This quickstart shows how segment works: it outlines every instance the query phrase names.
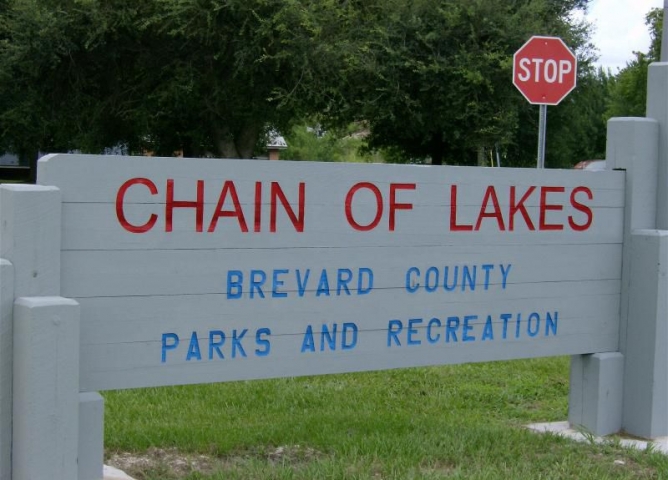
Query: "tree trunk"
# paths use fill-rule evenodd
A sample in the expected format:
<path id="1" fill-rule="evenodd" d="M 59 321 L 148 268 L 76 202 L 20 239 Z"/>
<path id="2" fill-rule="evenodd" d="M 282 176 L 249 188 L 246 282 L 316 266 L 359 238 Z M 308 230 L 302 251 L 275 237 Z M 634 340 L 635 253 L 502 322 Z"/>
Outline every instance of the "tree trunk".
<path id="1" fill-rule="evenodd" d="M 477 150 L 477 162 L 478 166 L 486 166 L 487 162 L 486 163 L 485 152 L 485 147 L 481 146 L 479 146 Z"/>
<path id="2" fill-rule="evenodd" d="M 237 150 L 240 154 L 240 158 L 252 158 L 257 144 L 261 129 L 261 125 L 246 125 L 241 131 L 235 140 Z"/>
<path id="3" fill-rule="evenodd" d="M 433 134 L 430 143 L 430 147 L 431 165 L 443 165 L 445 145 L 441 138 L 441 134 Z"/>
<path id="4" fill-rule="evenodd" d="M 232 134 L 227 126 L 213 128 L 214 142 L 218 154 L 223 158 L 239 158 L 240 156 L 236 148 Z"/>
<path id="5" fill-rule="evenodd" d="M 226 126 L 220 127 L 214 127 L 214 143 L 217 148 L 218 154 L 223 158 L 234 158 L 247 159 L 252 158 L 261 130 L 261 125 L 250 124 L 243 127 L 239 133 L 235 134 Z"/>

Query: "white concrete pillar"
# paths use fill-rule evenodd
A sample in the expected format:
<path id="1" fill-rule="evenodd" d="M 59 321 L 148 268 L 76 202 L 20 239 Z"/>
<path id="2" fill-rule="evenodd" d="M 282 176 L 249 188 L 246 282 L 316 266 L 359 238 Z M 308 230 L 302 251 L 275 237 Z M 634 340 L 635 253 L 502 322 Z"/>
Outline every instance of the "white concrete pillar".
<path id="1" fill-rule="evenodd" d="M 99 393 L 95 392 L 79 393 L 79 448 L 78 480 L 102 480 L 103 476 L 104 446 L 104 399 Z"/>
<path id="2" fill-rule="evenodd" d="M 631 232 L 636 229 L 655 228 L 657 212 L 657 176 L 659 160 L 659 124 L 655 119 L 641 118 L 612 118 L 608 124 L 606 161 L 608 169 L 622 169 L 626 171 L 624 237 L 621 290 L 619 352 L 572 357 L 571 364 L 569 403 L 569 422 L 575 426 L 582 426 L 596 435 L 606 435 L 618 432 L 623 424 L 624 375 L 628 324 L 629 320 L 629 286 L 631 282 Z"/>
<path id="3" fill-rule="evenodd" d="M 0 189 L 0 256 L 13 264 L 15 278 L 14 285 L 15 297 L 42 296 L 60 295 L 61 206 L 61 192 L 55 187 L 14 184 L 1 184 Z"/>
<path id="4" fill-rule="evenodd" d="M 13 312 L 14 294 L 13 281 L 14 277 L 13 266 L 9 261 L 0 258 L 0 480 L 11 480 L 11 455 L 12 433 L 12 395 L 13 341 Z"/>
<path id="5" fill-rule="evenodd" d="M 24 297 L 16 300 L 14 307 L 14 365 L 13 398 L 14 402 L 13 451 L 13 480 L 37 480 L 44 479 L 65 480 L 78 478 L 78 440 L 79 420 L 78 416 L 79 396 L 79 306 L 77 302 L 60 297 Z"/>

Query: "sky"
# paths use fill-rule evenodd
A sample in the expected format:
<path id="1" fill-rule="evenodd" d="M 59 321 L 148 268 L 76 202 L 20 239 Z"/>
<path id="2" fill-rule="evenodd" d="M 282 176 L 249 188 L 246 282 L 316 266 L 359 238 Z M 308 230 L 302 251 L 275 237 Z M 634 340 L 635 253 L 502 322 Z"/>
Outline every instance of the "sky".
<path id="1" fill-rule="evenodd" d="M 600 57 L 598 64 L 606 68 L 610 68 L 614 74 L 619 69 L 625 67 L 627 62 L 633 59 L 633 51 L 647 52 L 649 45 L 649 37 L 648 28 L 644 23 L 644 16 L 653 8 L 663 8 L 663 0 L 594 0 L 590 5 L 586 17 L 594 26 L 593 42 L 598 47 Z"/>

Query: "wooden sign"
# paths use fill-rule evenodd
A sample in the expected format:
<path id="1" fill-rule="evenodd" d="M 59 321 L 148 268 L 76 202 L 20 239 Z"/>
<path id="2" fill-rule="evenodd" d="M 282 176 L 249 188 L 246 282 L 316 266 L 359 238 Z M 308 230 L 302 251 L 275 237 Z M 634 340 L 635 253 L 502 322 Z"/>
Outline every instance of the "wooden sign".
<path id="1" fill-rule="evenodd" d="M 80 387 L 83 391 L 318 374 L 531 357 L 616 351 L 618 344 L 624 173 L 510 169 L 69 155 L 51 155 L 40 160 L 38 183 L 56 186 L 63 192 L 61 294 L 81 304 L 81 350 Z"/>

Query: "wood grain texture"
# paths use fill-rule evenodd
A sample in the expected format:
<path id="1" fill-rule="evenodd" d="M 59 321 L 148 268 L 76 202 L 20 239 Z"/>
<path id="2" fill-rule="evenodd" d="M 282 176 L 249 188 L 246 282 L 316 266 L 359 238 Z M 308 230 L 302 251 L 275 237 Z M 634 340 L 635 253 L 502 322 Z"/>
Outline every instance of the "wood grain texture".
<path id="1" fill-rule="evenodd" d="M 40 160 L 38 182 L 59 187 L 63 200 L 61 295 L 76 299 L 81 304 L 81 391 L 343 372 L 428 365 L 614 351 L 618 343 L 624 172 L 601 172 L 413 166 L 57 155 Z M 276 232 L 271 231 L 271 182 L 278 183 L 296 216 L 300 184 L 304 185 L 303 231 L 297 231 L 280 201 L 274 203 Z M 119 223 L 117 198 L 121 185 L 133 178 L 145 178 L 155 186 L 155 194 L 144 184 L 132 184 L 122 197 L 122 211 L 130 225 L 141 225 L 155 215 L 155 225 L 144 233 L 131 233 Z M 196 207 L 173 208 L 172 231 L 167 231 L 167 179 L 173 181 L 173 200 L 194 202 L 201 187 L 202 232 L 196 231 Z M 346 214 L 346 197 L 355 222 L 369 226 L 378 215 L 378 225 L 366 232 L 353 228 Z M 237 191 L 237 206 L 228 191 L 221 206 L 219 201 L 225 181 Z M 228 212 L 208 231 L 217 209 Z M 368 185 L 350 196 L 350 189 L 361 183 Z M 452 229 L 453 225 L 470 226 L 470 231 Z M 239 211 L 243 212 L 247 232 L 241 226 Z M 383 212 L 378 212 L 377 194 L 381 200 Z"/>

